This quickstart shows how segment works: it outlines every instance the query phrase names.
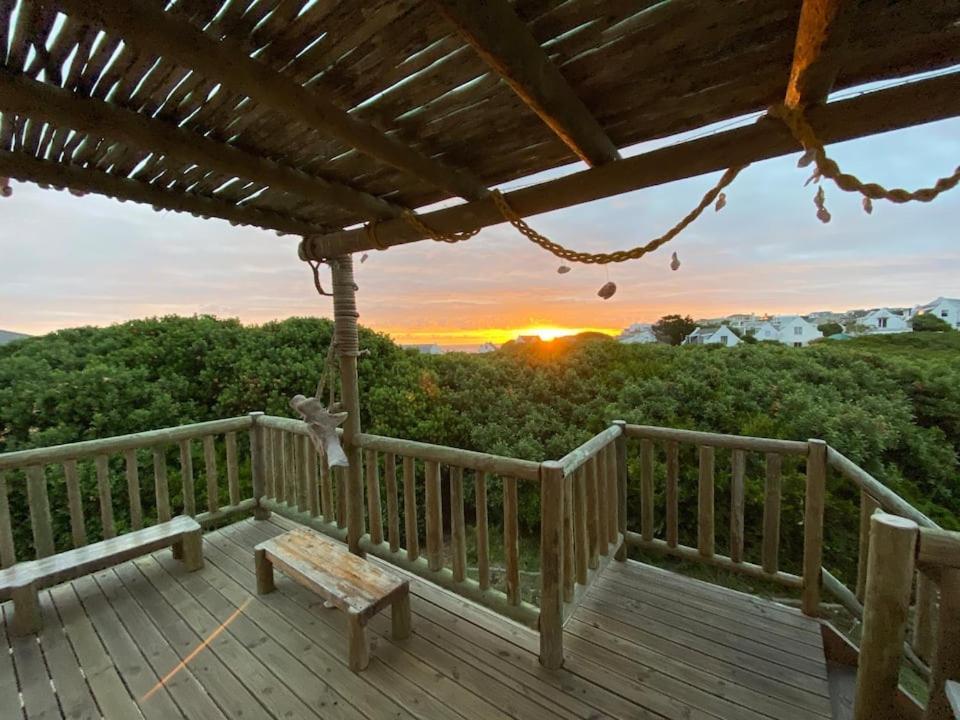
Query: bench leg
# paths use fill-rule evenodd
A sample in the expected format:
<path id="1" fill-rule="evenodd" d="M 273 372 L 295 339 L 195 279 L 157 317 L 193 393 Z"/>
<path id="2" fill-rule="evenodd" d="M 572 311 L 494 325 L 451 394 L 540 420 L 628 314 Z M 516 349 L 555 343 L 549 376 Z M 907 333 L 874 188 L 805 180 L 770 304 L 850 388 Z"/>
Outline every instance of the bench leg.
<path id="1" fill-rule="evenodd" d="M 14 614 L 11 626 L 11 633 L 15 636 L 25 636 L 39 632 L 42 624 L 40 607 L 38 600 L 38 592 L 35 584 L 31 583 L 22 587 L 12 589 L 11 594 L 14 607 Z"/>
<path id="2" fill-rule="evenodd" d="M 348 624 L 349 650 L 349 666 L 350 670 L 356 673 L 366 669 L 369 663 L 369 649 L 366 636 L 365 628 L 365 624 L 358 615 L 348 614 L 347 618 Z"/>
<path id="3" fill-rule="evenodd" d="M 186 533 L 181 538 L 181 547 L 182 559 L 187 570 L 192 572 L 203 568 L 204 564 L 202 540 L 202 530 Z"/>
<path id="4" fill-rule="evenodd" d="M 184 556 L 184 552 L 182 540 L 179 540 L 171 546 L 172 557 L 176 560 L 182 561 Z"/>
<path id="5" fill-rule="evenodd" d="M 255 549 L 255 567 L 257 587 L 258 594 L 266 594 L 272 592 L 275 588 L 274 582 L 273 565 L 266 556 L 265 550 L 259 549 Z"/>
<path id="6" fill-rule="evenodd" d="M 395 640 L 402 640 L 409 637 L 411 630 L 411 610 L 409 589 L 403 595 L 395 600 L 391 607 L 392 638 Z"/>

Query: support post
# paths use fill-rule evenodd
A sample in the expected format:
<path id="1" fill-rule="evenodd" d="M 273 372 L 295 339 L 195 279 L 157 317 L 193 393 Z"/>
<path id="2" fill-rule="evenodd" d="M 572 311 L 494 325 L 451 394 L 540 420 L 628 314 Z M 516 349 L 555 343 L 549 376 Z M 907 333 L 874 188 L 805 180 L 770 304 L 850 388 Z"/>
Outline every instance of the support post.
<path id="1" fill-rule="evenodd" d="M 871 547 L 868 563 L 860 657 L 857 675 L 854 709 L 854 720 L 894 720 L 899 717 L 896 707 L 900 664 L 913 580 L 918 526 L 913 521 L 883 513 L 872 515 L 870 523 Z"/>
<path id="2" fill-rule="evenodd" d="M 621 543 L 616 551 L 615 559 L 619 561 L 625 561 L 628 557 L 626 540 L 627 522 L 627 494 L 629 482 L 626 452 L 626 439 L 625 430 L 626 422 L 622 420 L 614 420 L 613 425 L 620 427 L 621 433 L 615 441 L 617 489 L 618 517 L 618 531 L 621 536 Z"/>
<path id="3" fill-rule="evenodd" d="M 955 716 L 947 694 L 946 683 L 950 681 L 960 681 L 960 570 L 944 567 L 940 574 L 940 619 L 936 629 L 936 637 L 931 664 L 931 675 L 928 700 L 924 720 L 952 720 Z"/>
<path id="4" fill-rule="evenodd" d="M 540 663 L 549 669 L 557 669 L 563 665 L 563 644 L 562 640 L 563 624 L 562 614 L 563 608 L 563 514 L 565 478 L 563 468 L 558 462 L 548 461 L 541 464 L 541 546 L 540 550 L 541 588 L 539 625 L 540 637 Z"/>
<path id="5" fill-rule="evenodd" d="M 357 326 L 356 289 L 353 272 L 353 259 L 351 255 L 341 255 L 330 259 L 332 274 L 334 317 L 335 322 L 334 337 L 339 357 L 341 388 L 341 402 L 348 415 L 343 427 L 342 445 L 348 459 L 346 505 L 348 549 L 352 552 L 362 556 L 359 541 L 364 532 L 364 519 L 361 450 L 354 440 L 360 433 L 359 402 L 357 363 L 359 352 L 359 343 Z"/>
<path id="6" fill-rule="evenodd" d="M 271 514 L 269 510 L 261 504 L 266 492 L 265 432 L 260 420 L 265 413 L 259 411 L 248 413 L 251 419 L 250 438 L 251 469 L 252 481 L 252 493 L 256 504 L 254 508 L 254 519 L 259 520 L 268 520 Z"/>
<path id="7" fill-rule="evenodd" d="M 931 660 L 937 634 L 937 625 L 939 598 L 939 589 L 936 581 L 926 572 L 918 572 L 917 576 L 915 594 L 915 613 L 911 644 L 915 652 L 920 659 L 929 664 Z"/>
<path id="8" fill-rule="evenodd" d="M 823 525 L 827 463 L 826 453 L 827 445 L 823 440 L 811 439 L 808 443 L 804 521 L 803 585 L 802 598 L 802 610 L 805 615 L 814 616 L 818 615 L 820 601 L 823 534 Z"/>

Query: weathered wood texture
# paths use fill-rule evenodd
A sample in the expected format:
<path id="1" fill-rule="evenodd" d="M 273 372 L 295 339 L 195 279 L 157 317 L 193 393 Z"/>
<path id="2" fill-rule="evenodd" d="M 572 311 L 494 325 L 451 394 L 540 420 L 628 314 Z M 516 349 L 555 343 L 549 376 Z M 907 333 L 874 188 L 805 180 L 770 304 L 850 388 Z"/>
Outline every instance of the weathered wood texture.
<path id="1" fill-rule="evenodd" d="M 804 585 L 802 597 L 803 612 L 810 615 L 817 615 L 819 611 L 824 529 L 823 528 L 826 495 L 827 449 L 826 443 L 820 440 L 810 440 L 807 460 L 806 481 L 806 490 L 804 506 L 804 538 L 803 571 Z"/>
<path id="2" fill-rule="evenodd" d="M 592 717 L 649 718 L 721 717 L 786 720 L 830 718 L 826 679 L 810 659 L 819 651 L 817 625 L 787 608 L 631 562 L 610 564 L 601 583 L 594 586 L 566 629 L 567 655 L 563 668 L 548 672 L 538 666 L 538 635 L 458 596 L 396 570 L 410 580 L 413 620 L 409 640 L 395 641 L 391 619 L 380 614 L 367 625 L 371 648 L 369 670 L 356 676 L 346 667 L 348 632 L 340 614 L 326 610 L 311 591 L 279 578 L 274 594 L 257 596 L 252 547 L 294 526 L 276 513 L 267 522 L 246 520 L 205 535 L 205 569 L 185 575 L 164 551 L 40 595 L 49 635 L 43 635 L 44 664 L 35 638 L 13 639 L 8 652 L 5 628 L 0 629 L 0 715 L 13 717 L 22 712 L 15 677 L 37 676 L 24 695 L 29 713 L 45 697 L 54 702 L 45 716 L 60 717 L 50 679 L 69 708 L 112 717 L 160 716 L 212 720 L 239 717 L 361 720 L 365 718 L 503 720 L 512 717 L 546 720 Z M 173 684 L 144 701 L 143 695 L 225 620 L 237 615 L 195 661 L 186 663 Z M 777 648 L 757 641 L 776 636 Z M 79 673 L 87 668 L 89 685 Z"/>
<path id="3" fill-rule="evenodd" d="M 839 73 L 848 38 L 855 18 L 859 0 L 804 0 L 802 5 L 791 70 L 784 103 L 792 107 L 811 105 L 825 101 Z"/>

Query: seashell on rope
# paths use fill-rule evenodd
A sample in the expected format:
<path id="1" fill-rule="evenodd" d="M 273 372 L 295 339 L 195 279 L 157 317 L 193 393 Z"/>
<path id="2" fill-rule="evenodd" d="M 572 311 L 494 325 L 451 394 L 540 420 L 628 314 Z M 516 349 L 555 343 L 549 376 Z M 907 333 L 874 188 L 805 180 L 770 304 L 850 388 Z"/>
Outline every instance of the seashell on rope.
<path id="1" fill-rule="evenodd" d="M 612 297 L 616 293 L 617 287 L 615 283 L 611 281 L 608 281 L 598 290 L 597 295 L 603 299 L 606 300 Z"/>
<path id="2" fill-rule="evenodd" d="M 13 195 L 13 190 L 11 186 L 9 177 L 0 177 L 0 194 L 3 197 L 9 197 Z"/>
<path id="3" fill-rule="evenodd" d="M 570 272 L 571 268 L 564 264 L 562 264 L 558 267 L 557 272 L 559 274 L 565 274 Z"/>
<path id="4" fill-rule="evenodd" d="M 678 257 L 677 253 L 673 252 L 670 264 L 671 271 L 676 271 L 680 268 L 681 264 Z"/>

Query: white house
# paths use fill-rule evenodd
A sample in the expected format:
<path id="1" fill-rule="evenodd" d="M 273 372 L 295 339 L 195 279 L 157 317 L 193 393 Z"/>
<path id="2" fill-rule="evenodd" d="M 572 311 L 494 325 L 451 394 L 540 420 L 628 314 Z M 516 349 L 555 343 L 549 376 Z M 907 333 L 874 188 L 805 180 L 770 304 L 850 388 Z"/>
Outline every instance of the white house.
<path id="1" fill-rule="evenodd" d="M 960 299 L 956 298 L 947 298 L 941 297 L 927 304 L 918 308 L 918 313 L 929 313 L 949 324 L 952 328 L 960 329 Z"/>
<path id="2" fill-rule="evenodd" d="M 617 341 L 624 344 L 645 344 L 659 342 L 652 331 L 651 326 L 647 324 L 636 323 L 628 327 L 617 337 Z"/>
<path id="3" fill-rule="evenodd" d="M 771 322 L 762 322 L 748 330 L 748 333 L 758 341 L 780 341 L 780 332 Z"/>
<path id="4" fill-rule="evenodd" d="M 730 347 L 737 345 L 742 341 L 726 324 L 719 327 L 698 327 L 689 335 L 684 339 L 682 344 L 718 344 Z"/>
<path id="5" fill-rule="evenodd" d="M 813 340 L 823 337 L 822 333 L 812 324 L 800 316 L 787 316 L 776 319 L 779 333 L 779 342 L 794 347 L 802 347 L 807 345 Z"/>
<path id="6" fill-rule="evenodd" d="M 863 317 L 858 320 L 858 324 L 865 326 L 869 334 L 888 334 L 908 332 L 912 329 L 906 316 L 897 314 L 886 308 L 879 308 L 869 312 Z"/>

